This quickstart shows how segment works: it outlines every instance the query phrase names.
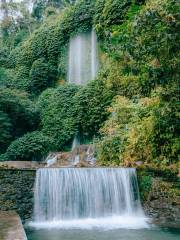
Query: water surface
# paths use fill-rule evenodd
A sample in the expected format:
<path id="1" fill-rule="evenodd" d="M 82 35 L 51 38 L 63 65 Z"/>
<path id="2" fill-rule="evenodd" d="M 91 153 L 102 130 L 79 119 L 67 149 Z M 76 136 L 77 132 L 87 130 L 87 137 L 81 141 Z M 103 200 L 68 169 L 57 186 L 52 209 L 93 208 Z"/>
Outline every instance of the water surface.
<path id="1" fill-rule="evenodd" d="M 96 229 L 90 230 L 75 229 L 73 230 L 53 229 L 46 230 L 42 229 L 36 230 L 32 228 L 30 228 L 26 230 L 27 232 L 28 240 L 179 240 L 180 238 L 180 230 L 170 229 L 151 228 L 151 229 L 132 230 L 126 229 L 104 230 L 100 230 Z"/>

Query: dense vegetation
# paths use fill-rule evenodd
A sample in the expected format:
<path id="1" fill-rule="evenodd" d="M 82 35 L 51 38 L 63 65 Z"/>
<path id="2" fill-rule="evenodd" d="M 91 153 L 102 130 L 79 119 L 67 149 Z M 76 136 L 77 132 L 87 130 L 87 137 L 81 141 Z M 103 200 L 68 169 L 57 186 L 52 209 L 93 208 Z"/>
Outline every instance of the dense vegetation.
<path id="1" fill-rule="evenodd" d="M 35 1 L 32 14 L 16 6 L 21 13 L 21 21 L 13 20 L 7 13 L 1 22 L 0 59 L 0 151 L 2 160 L 42 159 L 50 151 L 60 151 L 67 148 L 71 143 L 74 135 L 79 132 L 83 139 L 92 139 L 96 136 L 98 162 L 102 165 L 121 165 L 132 166 L 140 161 L 145 164 L 157 166 L 172 166 L 178 164 L 179 159 L 180 133 L 178 96 L 179 60 L 179 13 L 177 1 L 173 0 L 99 0 L 58 1 Z M 83 87 L 66 84 L 67 58 L 67 48 L 70 37 L 80 32 L 88 32 L 92 27 L 96 30 L 100 47 L 99 52 L 101 64 L 101 69 L 96 79 Z M 7 10 L 12 6 L 6 5 Z"/>

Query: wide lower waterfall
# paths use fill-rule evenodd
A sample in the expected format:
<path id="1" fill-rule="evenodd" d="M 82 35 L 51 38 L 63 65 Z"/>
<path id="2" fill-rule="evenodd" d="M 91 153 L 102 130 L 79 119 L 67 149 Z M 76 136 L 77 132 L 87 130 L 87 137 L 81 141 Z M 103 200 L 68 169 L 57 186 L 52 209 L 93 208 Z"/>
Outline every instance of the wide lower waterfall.
<path id="1" fill-rule="evenodd" d="M 35 223 L 42 227 L 58 226 L 59 227 L 84 227 L 97 226 L 102 224 L 106 226 L 112 225 L 118 227 L 122 226 L 126 227 L 130 226 L 147 227 L 140 202 L 136 174 L 136 170 L 132 168 L 51 168 L 47 169 L 39 169 L 37 172 L 35 190 L 35 205 L 34 209 L 35 219 Z"/>
<path id="2" fill-rule="evenodd" d="M 94 30 L 93 30 L 89 33 L 83 33 L 79 34 L 73 38 L 70 39 L 69 47 L 68 66 L 68 82 L 80 85 L 86 84 L 88 81 L 94 79 L 96 75 L 98 67 L 97 46 L 97 39 L 96 34 Z"/>

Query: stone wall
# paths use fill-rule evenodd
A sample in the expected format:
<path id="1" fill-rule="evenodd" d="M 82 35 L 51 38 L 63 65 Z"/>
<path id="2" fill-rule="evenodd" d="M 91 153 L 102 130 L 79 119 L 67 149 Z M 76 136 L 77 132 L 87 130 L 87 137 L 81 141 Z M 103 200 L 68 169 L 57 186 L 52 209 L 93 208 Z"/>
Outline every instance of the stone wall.
<path id="1" fill-rule="evenodd" d="M 33 211 L 33 190 L 35 178 L 36 171 L 35 170 L 9 169 L 0 169 L 0 210 L 5 211 L 11 210 L 15 210 L 20 216 L 23 220 L 30 218 Z"/>

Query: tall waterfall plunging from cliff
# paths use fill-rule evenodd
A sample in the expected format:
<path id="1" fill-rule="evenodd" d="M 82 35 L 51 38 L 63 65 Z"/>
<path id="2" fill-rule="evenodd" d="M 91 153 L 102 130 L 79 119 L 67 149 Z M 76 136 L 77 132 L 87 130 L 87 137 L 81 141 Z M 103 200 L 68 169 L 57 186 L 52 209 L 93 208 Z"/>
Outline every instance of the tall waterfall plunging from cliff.
<path id="1" fill-rule="evenodd" d="M 94 30 L 93 30 L 89 33 L 82 33 L 70 39 L 69 49 L 68 64 L 68 81 L 69 83 L 73 83 L 79 85 L 83 85 L 87 83 L 90 80 L 94 79 L 96 75 L 98 68 L 97 46 L 97 39 L 96 34 Z"/>
<path id="2" fill-rule="evenodd" d="M 139 228 L 147 226 L 143 213 L 140 202 L 136 174 L 136 170 L 132 168 L 51 168 L 47 169 L 39 169 L 37 172 L 35 190 L 35 220 L 34 224 L 40 227 L 78 228 L 101 227 L 108 227 L 112 226 L 112 228 L 124 227 L 131 228 Z"/>

